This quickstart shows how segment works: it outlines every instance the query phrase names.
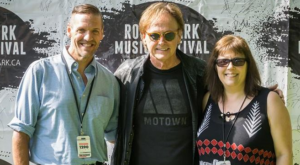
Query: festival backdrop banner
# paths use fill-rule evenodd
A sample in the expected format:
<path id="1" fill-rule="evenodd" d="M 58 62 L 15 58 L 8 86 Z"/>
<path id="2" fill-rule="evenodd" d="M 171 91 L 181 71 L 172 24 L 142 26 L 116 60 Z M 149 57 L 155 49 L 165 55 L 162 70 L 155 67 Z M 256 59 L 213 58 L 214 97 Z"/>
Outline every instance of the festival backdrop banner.
<path id="1" fill-rule="evenodd" d="M 14 114 L 15 99 L 20 81 L 29 64 L 38 59 L 48 57 L 60 53 L 63 47 L 70 42 L 66 35 L 66 26 L 73 6 L 84 3 L 89 3 L 99 7 L 103 14 L 104 22 L 104 32 L 105 36 L 96 54 L 96 59 L 110 70 L 114 72 L 124 60 L 142 55 L 147 53 L 141 42 L 138 27 L 139 18 L 143 10 L 155 1 L 135 0 L 76 0 L 72 1 L 64 0 L 38 0 L 34 1 L 18 0 L 0 0 L 0 165 L 12 164 L 11 140 L 12 130 L 7 126 Z M 227 34 L 239 35 L 246 39 L 252 51 L 260 71 L 264 86 L 269 86 L 277 83 L 286 97 L 286 105 L 290 113 L 293 129 L 293 140 L 294 164 L 300 164 L 300 113 L 299 109 L 300 105 L 300 0 L 285 0 L 281 1 L 267 0 L 209 0 L 171 0 L 179 5 L 184 15 L 185 28 L 179 49 L 188 54 L 207 60 L 212 49 L 217 40 Z"/>

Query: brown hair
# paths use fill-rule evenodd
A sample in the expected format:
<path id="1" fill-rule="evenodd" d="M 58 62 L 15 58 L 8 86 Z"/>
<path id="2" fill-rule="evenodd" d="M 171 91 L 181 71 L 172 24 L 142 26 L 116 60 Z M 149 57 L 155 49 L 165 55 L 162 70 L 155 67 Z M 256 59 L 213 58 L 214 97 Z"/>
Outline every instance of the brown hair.
<path id="1" fill-rule="evenodd" d="M 81 4 L 83 5 L 78 5 L 74 7 L 72 11 L 72 15 L 75 14 L 91 14 L 99 16 L 101 19 L 102 25 L 103 27 L 103 22 L 102 15 L 100 11 L 96 6 L 89 4 Z"/>
<path id="2" fill-rule="evenodd" d="M 231 35 L 225 35 L 216 43 L 214 48 L 209 58 L 207 66 L 207 72 L 206 83 L 211 94 L 212 99 L 216 102 L 217 102 L 222 98 L 224 93 L 224 89 L 223 85 L 218 76 L 218 74 L 216 70 L 216 65 L 215 61 L 218 57 L 220 54 L 224 53 L 229 50 L 232 51 L 237 54 L 242 54 L 245 56 L 247 63 L 247 70 L 244 91 L 247 97 L 248 96 L 255 96 L 258 92 L 261 86 L 261 80 L 256 63 L 253 57 L 250 49 L 247 43 L 242 37 Z"/>
<path id="3" fill-rule="evenodd" d="M 168 13 L 174 17 L 177 22 L 179 26 L 178 30 L 184 30 L 184 22 L 182 13 L 180 9 L 175 3 L 165 2 L 156 2 L 147 7 L 145 11 L 143 12 L 139 22 L 139 29 L 141 34 L 145 34 L 147 28 L 149 27 L 153 20 L 154 19 L 163 14 L 167 12 Z"/>

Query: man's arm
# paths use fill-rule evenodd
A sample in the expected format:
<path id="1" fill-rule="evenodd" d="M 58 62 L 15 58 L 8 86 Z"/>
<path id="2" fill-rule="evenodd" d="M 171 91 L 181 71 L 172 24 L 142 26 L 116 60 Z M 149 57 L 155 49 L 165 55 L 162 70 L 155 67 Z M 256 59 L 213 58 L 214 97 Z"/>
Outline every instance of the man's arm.
<path id="1" fill-rule="evenodd" d="M 13 159 L 14 165 L 29 165 L 29 150 L 28 145 L 29 147 L 29 141 L 30 139 L 28 135 L 22 132 L 15 131 L 13 132 L 12 141 L 12 145 Z"/>

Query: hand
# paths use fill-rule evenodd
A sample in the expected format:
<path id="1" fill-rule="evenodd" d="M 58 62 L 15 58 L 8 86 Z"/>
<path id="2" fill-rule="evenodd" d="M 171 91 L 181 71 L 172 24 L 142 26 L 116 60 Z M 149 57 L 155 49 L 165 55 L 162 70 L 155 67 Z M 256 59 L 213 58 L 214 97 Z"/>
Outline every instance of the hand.
<path id="1" fill-rule="evenodd" d="M 274 84 L 276 85 L 270 86 L 268 87 L 269 89 L 277 93 L 283 102 L 285 103 L 284 96 L 282 90 L 277 88 L 278 86 L 278 84 Z"/>

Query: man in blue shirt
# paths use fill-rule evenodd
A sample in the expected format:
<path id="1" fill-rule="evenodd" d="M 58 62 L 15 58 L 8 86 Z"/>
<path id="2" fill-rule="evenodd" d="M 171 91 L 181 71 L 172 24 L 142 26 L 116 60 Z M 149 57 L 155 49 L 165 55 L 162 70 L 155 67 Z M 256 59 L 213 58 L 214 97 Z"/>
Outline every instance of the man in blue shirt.
<path id="1" fill-rule="evenodd" d="M 27 70 L 21 82 L 17 97 L 15 116 L 8 126 L 14 129 L 12 143 L 14 164 L 19 165 L 29 164 L 29 161 L 38 164 L 57 164 L 61 165 L 102 164 L 107 160 L 107 156 L 106 141 L 115 142 L 118 115 L 119 101 L 119 85 L 113 74 L 95 60 L 94 55 L 103 37 L 103 23 L 102 16 L 97 7 L 87 4 L 77 6 L 73 9 L 70 21 L 67 27 L 67 34 L 71 40 L 71 44 L 63 49 L 61 54 L 36 61 L 31 64 Z"/>

